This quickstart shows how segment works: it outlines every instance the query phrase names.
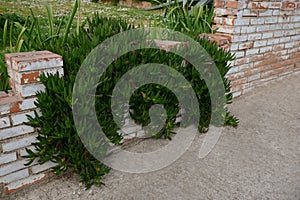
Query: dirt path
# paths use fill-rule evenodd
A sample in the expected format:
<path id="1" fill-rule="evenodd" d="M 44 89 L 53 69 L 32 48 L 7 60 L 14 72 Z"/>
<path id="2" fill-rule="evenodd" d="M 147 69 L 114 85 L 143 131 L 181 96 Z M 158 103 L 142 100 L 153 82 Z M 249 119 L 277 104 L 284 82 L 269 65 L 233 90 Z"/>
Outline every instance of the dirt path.
<path id="1" fill-rule="evenodd" d="M 114 171 L 104 178 L 106 186 L 93 188 L 87 191 L 78 182 L 79 178 L 72 174 L 26 191 L 18 194 L 11 198 L 16 200 L 65 199 L 171 199 L 274 199 L 300 199 L 300 72 L 299 74 L 286 77 L 256 89 L 251 93 L 235 100 L 230 109 L 241 121 L 238 128 L 226 128 L 214 150 L 205 158 L 201 160 L 196 157 L 204 136 L 199 136 L 187 152 L 178 160 L 170 166 L 159 171 L 146 174 L 130 174 Z"/>

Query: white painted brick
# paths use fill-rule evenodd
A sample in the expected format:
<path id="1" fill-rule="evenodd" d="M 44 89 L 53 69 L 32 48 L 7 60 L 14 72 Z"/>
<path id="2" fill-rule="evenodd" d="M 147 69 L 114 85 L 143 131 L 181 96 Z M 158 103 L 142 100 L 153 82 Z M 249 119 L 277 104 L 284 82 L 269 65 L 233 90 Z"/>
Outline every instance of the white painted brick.
<path id="1" fill-rule="evenodd" d="M 239 71 L 239 68 L 237 67 L 234 67 L 230 68 L 228 72 L 227 73 L 227 74 L 231 74 L 235 73 Z"/>
<path id="2" fill-rule="evenodd" d="M 292 23 L 286 23 L 282 25 L 282 28 L 285 29 L 293 29 L 294 28 L 294 24 Z"/>
<path id="3" fill-rule="evenodd" d="M 263 40 L 259 41 L 255 41 L 253 46 L 254 48 L 259 47 L 266 46 L 267 44 L 267 40 Z"/>
<path id="4" fill-rule="evenodd" d="M 256 26 L 242 26 L 241 31 L 241 33 L 254 33 L 256 30 Z"/>
<path id="5" fill-rule="evenodd" d="M 300 22 L 300 16 L 291 16 L 290 21 L 293 22 Z"/>
<path id="6" fill-rule="evenodd" d="M 4 164 L 17 160 L 16 152 L 15 152 L 8 154 L 4 154 L 0 155 L 0 165 Z"/>
<path id="7" fill-rule="evenodd" d="M 236 58 L 240 58 L 244 56 L 245 54 L 245 52 L 243 51 L 237 51 L 239 52 L 235 52 L 234 51 L 235 55 Z"/>
<path id="8" fill-rule="evenodd" d="M 8 117 L 4 117 L 0 118 L 0 130 L 2 128 L 9 127 L 11 125 L 10 121 Z"/>
<path id="9" fill-rule="evenodd" d="M 44 174 L 39 174 L 37 175 L 29 176 L 28 178 L 22 179 L 11 183 L 5 186 L 5 189 L 9 191 L 11 190 L 15 190 L 22 187 L 22 186 L 26 185 L 31 184 L 46 177 L 46 175 Z"/>
<path id="10" fill-rule="evenodd" d="M 258 74 L 256 74 L 248 77 L 248 82 L 250 82 L 256 80 L 260 78 L 260 73 Z"/>
<path id="11" fill-rule="evenodd" d="M 297 52 L 297 49 L 295 48 L 291 49 L 288 49 L 288 54 L 294 53 Z"/>
<path id="12" fill-rule="evenodd" d="M 300 28 L 300 23 L 294 23 L 294 28 Z M 299 10 L 300 12 L 300 9 Z"/>
<path id="13" fill-rule="evenodd" d="M 296 34 L 296 30 L 287 30 L 284 32 L 284 36 L 292 36 Z"/>
<path id="14" fill-rule="evenodd" d="M 251 24 L 250 23 L 250 19 L 246 18 L 241 18 L 243 19 L 236 19 L 235 21 L 235 25 L 243 25 L 243 26 Z"/>
<path id="15" fill-rule="evenodd" d="M 254 25 L 260 25 L 264 24 L 264 19 L 262 18 L 253 18 L 255 19 L 251 19 L 250 23 Z"/>
<path id="16" fill-rule="evenodd" d="M 233 51 L 238 50 L 238 44 L 231 44 L 230 50 Z"/>
<path id="17" fill-rule="evenodd" d="M 284 35 L 284 31 L 275 31 L 274 33 L 274 37 L 282 37 Z"/>
<path id="18" fill-rule="evenodd" d="M 259 16 L 272 16 L 273 10 L 260 10 L 259 12 Z"/>
<path id="19" fill-rule="evenodd" d="M 234 36 L 232 40 L 232 42 L 238 42 L 247 41 L 247 35 L 237 35 L 239 36 Z"/>
<path id="20" fill-rule="evenodd" d="M 246 56 L 251 55 L 258 54 L 259 53 L 259 49 L 249 49 L 247 50 L 246 51 Z"/>
<path id="21" fill-rule="evenodd" d="M 20 156 L 25 156 L 29 154 L 26 152 L 26 148 L 32 150 L 33 152 L 37 152 L 36 151 L 34 146 L 30 146 L 28 147 L 27 147 L 23 149 L 20 150 Z"/>
<path id="22" fill-rule="evenodd" d="M 3 104 L 5 105 L 0 105 L 0 115 L 2 115 L 10 113 L 10 104 Z"/>
<path id="23" fill-rule="evenodd" d="M 36 98 L 29 98 L 31 99 L 27 99 L 23 100 L 23 101 L 20 106 L 21 110 L 26 110 L 36 108 L 36 105 L 35 107 L 34 102 L 38 99 Z"/>
<path id="24" fill-rule="evenodd" d="M 269 25 L 269 30 L 282 30 L 282 24 L 271 24 L 273 25 Z"/>
<path id="25" fill-rule="evenodd" d="M 275 16 L 279 16 L 280 15 L 280 11 L 278 10 L 273 10 L 272 15 Z"/>
<path id="26" fill-rule="evenodd" d="M 244 71 L 245 69 L 249 69 L 253 67 L 253 63 L 245 63 L 247 64 L 239 65 L 239 71 Z"/>
<path id="27" fill-rule="evenodd" d="M 292 39 L 289 37 L 283 37 L 279 39 L 280 44 L 281 43 L 285 43 L 290 41 Z"/>
<path id="28" fill-rule="evenodd" d="M 34 135 L 32 136 L 27 137 L 20 139 L 16 140 L 2 144 L 2 146 L 3 152 L 7 152 L 18 149 L 23 148 L 27 146 L 32 145 L 30 144 L 37 141 L 36 139 L 36 135 Z"/>
<path id="29" fill-rule="evenodd" d="M 15 61 L 12 62 L 12 68 L 17 71 L 21 72 L 26 71 L 39 71 L 37 70 L 52 68 L 61 67 L 63 66 L 63 62 L 62 59 L 58 58 L 53 58 L 51 59 L 47 59 L 39 60 L 34 62 L 30 61 L 18 62 L 18 63 Z"/>
<path id="30" fill-rule="evenodd" d="M 22 135 L 34 132 L 34 128 L 26 125 L 22 125 L 20 126 L 12 127 L 4 129 L 1 129 L 0 132 L 0 140 L 1 140 Z"/>
<path id="31" fill-rule="evenodd" d="M 237 91 L 232 93 L 233 97 L 234 98 L 235 98 L 241 95 L 243 93 L 241 91 Z"/>
<path id="32" fill-rule="evenodd" d="M 258 52 L 262 53 L 269 52 L 273 50 L 273 47 L 271 46 L 268 46 L 260 48 L 260 51 Z"/>
<path id="33" fill-rule="evenodd" d="M 272 38 L 273 36 L 273 32 L 266 32 L 268 33 L 263 33 L 262 35 L 262 39 Z"/>
<path id="34" fill-rule="evenodd" d="M 296 41 L 300 41 L 300 35 L 294 35 L 296 36 L 291 36 L 291 40 Z"/>
<path id="35" fill-rule="evenodd" d="M 4 183 L 11 183 L 11 182 L 25 178 L 29 176 L 29 172 L 28 169 L 25 169 L 15 172 L 12 173 L 2 177 L 0 177 L 0 184 L 1 182 Z"/>
<path id="36" fill-rule="evenodd" d="M 0 177 L 11 173 L 17 171 L 21 169 L 26 168 L 27 167 L 23 165 L 26 163 L 25 160 L 21 160 L 16 162 L 15 162 L 5 165 L 0 166 Z"/>
<path id="37" fill-rule="evenodd" d="M 267 41 L 267 45 L 272 45 L 277 44 L 281 41 L 277 38 L 273 39 L 268 39 Z"/>
<path id="38" fill-rule="evenodd" d="M 265 18 L 265 24 L 273 24 L 278 22 L 278 17 L 272 16 L 273 17 L 269 17 Z"/>
<path id="39" fill-rule="evenodd" d="M 260 25 L 262 26 L 257 26 L 256 31 L 259 32 L 265 32 L 270 30 L 270 26 L 268 25 Z"/>
<path id="40" fill-rule="evenodd" d="M 256 34 L 249 34 L 248 36 L 248 40 L 253 41 L 253 40 L 257 40 L 262 38 L 262 34 L 258 33 L 254 33 Z"/>
<path id="41" fill-rule="evenodd" d="M 14 115 L 11 116 L 13 125 L 23 124 L 21 123 L 25 122 L 28 122 L 28 119 L 26 115 L 32 116 L 32 117 L 34 116 L 34 112 L 32 111 L 30 112 L 20 114 Z"/>
<path id="42" fill-rule="evenodd" d="M 39 91 L 44 91 L 45 87 L 43 84 L 36 84 L 20 85 L 16 84 L 15 86 L 16 88 L 16 92 L 22 96 L 23 97 L 27 97 L 37 95 L 35 94 Z"/>
<path id="43" fill-rule="evenodd" d="M 36 165 L 32 167 L 32 173 L 35 174 L 36 174 L 49 169 L 57 165 L 57 163 L 54 163 L 49 161 L 41 165 Z"/>
<path id="44" fill-rule="evenodd" d="M 285 44 L 285 48 L 293 48 L 295 44 L 294 42 L 290 42 L 292 43 L 287 43 Z"/>

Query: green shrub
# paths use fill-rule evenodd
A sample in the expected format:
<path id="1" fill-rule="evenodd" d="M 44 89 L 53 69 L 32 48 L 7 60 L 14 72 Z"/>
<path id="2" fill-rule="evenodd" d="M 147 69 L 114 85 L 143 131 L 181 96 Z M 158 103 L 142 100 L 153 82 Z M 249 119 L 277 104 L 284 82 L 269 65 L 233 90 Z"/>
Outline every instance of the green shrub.
<path id="1" fill-rule="evenodd" d="M 213 33 L 212 26 L 213 19 L 214 13 L 214 9 L 213 4 L 209 4 L 204 6 L 194 6 L 182 5 L 175 0 L 175 3 L 164 8 L 165 18 L 163 24 L 167 27 L 173 30 L 182 32 L 190 36 L 197 36 L 202 33 Z M 185 4 L 189 4 L 191 2 L 186 0 Z"/>
<path id="2" fill-rule="evenodd" d="M 78 29 L 70 29 L 71 19 L 66 27 L 53 27 L 51 32 L 56 34 L 44 36 L 44 29 L 40 29 L 38 20 L 33 17 L 33 26 L 25 32 L 23 50 L 47 50 L 63 55 L 65 76 L 61 78 L 56 74 L 48 77 L 42 76 L 41 81 L 46 87 L 45 91 L 37 94 L 38 99 L 36 105 L 41 111 L 41 117 L 36 112 L 35 117 L 29 117 L 29 125 L 38 128 L 37 142 L 33 143 L 36 151 L 28 150 L 28 165 L 37 159 L 40 164 L 50 161 L 59 164 L 52 169 L 58 174 L 65 170 L 70 168 L 80 175 L 87 188 L 94 184 L 102 184 L 101 177 L 110 170 L 89 153 L 82 143 L 78 135 L 74 124 L 72 112 L 72 92 L 76 74 L 83 61 L 92 49 L 107 38 L 121 32 L 135 27 L 123 19 L 113 19 L 103 18 L 96 14 L 91 18 L 87 19 Z M 109 68 L 99 82 L 97 89 L 96 111 L 99 122 L 108 138 L 115 144 L 119 144 L 123 137 L 117 133 L 119 129 L 113 119 L 110 107 L 110 96 L 117 81 L 124 73 L 138 65 L 153 62 L 165 64 L 182 73 L 191 84 L 197 95 L 201 114 L 199 126 L 200 132 L 205 132 L 210 122 L 211 110 L 210 94 L 204 81 L 195 71 L 190 63 L 186 65 L 186 71 L 180 68 L 183 58 L 171 53 L 156 49 L 142 49 L 123 55 L 110 65 Z M 149 107 L 154 104 L 163 104 L 168 112 L 167 121 L 161 132 L 155 136 L 160 137 L 171 138 L 172 130 L 175 126 L 175 117 L 179 110 L 177 98 L 166 88 L 154 84 L 150 84 L 138 89 L 131 97 L 130 106 L 133 110 L 131 117 L 138 123 L 145 125 L 149 124 Z M 227 103 L 231 103 L 232 96 L 230 92 L 230 85 L 225 76 L 229 69 L 228 61 L 232 60 L 233 56 L 229 52 L 219 49 L 216 44 L 211 44 L 207 40 L 198 38 L 196 39 L 212 57 L 223 79 L 225 89 L 227 93 Z M 224 125 L 237 126 L 237 119 L 224 109 L 223 113 Z"/>

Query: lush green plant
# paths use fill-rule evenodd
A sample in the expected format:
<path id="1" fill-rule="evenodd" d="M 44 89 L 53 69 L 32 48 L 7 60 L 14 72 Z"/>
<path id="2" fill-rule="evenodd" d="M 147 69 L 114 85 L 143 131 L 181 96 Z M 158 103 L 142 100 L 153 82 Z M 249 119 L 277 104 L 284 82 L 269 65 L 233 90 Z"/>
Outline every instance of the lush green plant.
<path id="1" fill-rule="evenodd" d="M 102 18 L 96 13 L 92 18 L 88 18 L 82 25 L 73 30 L 73 17 L 79 5 L 77 0 L 68 23 L 63 19 L 54 27 L 55 20 L 52 16 L 51 8 L 47 8 L 49 25 L 46 29 L 41 26 L 39 21 L 33 14 L 26 24 L 22 39 L 22 50 L 49 50 L 62 56 L 64 60 L 64 68 L 65 76 L 60 79 L 58 74 L 47 77 L 42 76 L 41 81 L 46 87 L 45 91 L 37 94 L 38 99 L 36 105 L 41 110 L 41 117 L 36 112 L 35 117 L 29 117 L 29 125 L 38 128 L 37 142 L 33 144 L 36 152 L 27 148 L 29 164 L 38 158 L 38 163 L 42 164 L 49 161 L 59 164 L 52 169 L 58 174 L 69 168 L 80 174 L 81 180 L 85 183 L 87 188 L 94 184 L 102 184 L 101 177 L 109 172 L 109 169 L 97 160 L 86 150 L 77 133 L 72 116 L 72 92 L 76 74 L 81 64 L 92 49 L 107 38 L 121 32 L 135 27 L 125 20 Z M 129 70 L 136 66 L 144 63 L 155 62 L 165 64 L 181 72 L 192 85 L 198 97 L 201 116 L 199 130 L 204 133 L 209 126 L 211 112 L 210 95 L 205 83 L 189 63 L 184 69 L 180 68 L 183 58 L 157 49 L 144 49 L 125 54 L 118 59 L 110 66 L 105 75 L 101 77 L 97 90 L 96 110 L 99 122 L 108 138 L 115 144 L 120 144 L 122 136 L 118 134 L 119 127 L 114 122 L 110 107 L 110 96 L 113 88 L 120 77 Z M 138 89 L 131 97 L 130 106 L 135 111 L 131 113 L 133 119 L 144 126 L 150 123 L 148 109 L 152 104 L 164 104 L 168 114 L 165 126 L 156 136 L 161 137 L 171 138 L 172 130 L 175 126 L 175 117 L 179 110 L 177 98 L 166 88 L 151 84 Z M 229 52 L 219 49 L 216 44 L 211 44 L 206 40 L 197 38 L 196 40 L 203 46 L 212 57 L 222 76 L 227 94 L 227 103 L 231 102 L 230 84 L 225 75 L 229 69 L 228 62 L 234 58 Z M 237 119 L 224 109 L 223 116 L 226 125 L 237 126 Z"/>
<path id="2" fill-rule="evenodd" d="M 213 5 L 211 4 L 203 6 L 204 5 L 194 6 L 188 6 L 187 4 L 191 5 L 191 2 L 184 1 L 182 4 L 175 0 L 175 3 L 169 5 L 164 8 L 165 16 L 163 23 L 165 25 L 169 28 L 173 30 L 182 32 L 191 36 L 197 36 L 202 33 L 213 33 L 212 26 L 213 19 L 214 13 Z"/>

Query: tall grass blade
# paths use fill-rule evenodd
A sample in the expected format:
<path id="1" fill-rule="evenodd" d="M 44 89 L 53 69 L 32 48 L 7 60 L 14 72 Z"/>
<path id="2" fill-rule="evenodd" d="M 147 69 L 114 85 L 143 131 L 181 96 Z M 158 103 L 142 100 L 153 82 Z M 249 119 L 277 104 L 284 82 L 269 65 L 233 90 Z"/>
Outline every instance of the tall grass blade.
<path id="1" fill-rule="evenodd" d="M 3 34 L 3 49 L 5 49 L 6 45 L 7 31 L 8 22 L 7 18 L 4 25 Z"/>
<path id="2" fill-rule="evenodd" d="M 48 16 L 49 26 L 49 36 L 52 36 L 53 34 L 53 26 L 54 28 L 53 21 L 53 14 L 52 7 L 48 5 L 46 7 Z"/>
<path id="3" fill-rule="evenodd" d="M 80 1 L 76 0 L 72 11 L 71 15 L 67 24 L 67 25 L 64 36 L 63 37 L 62 45 L 64 45 L 66 41 L 70 31 L 71 26 L 73 22 L 74 17 L 77 11 L 79 4 L 78 2 Z"/>

